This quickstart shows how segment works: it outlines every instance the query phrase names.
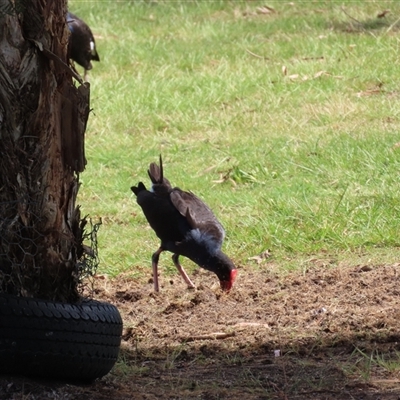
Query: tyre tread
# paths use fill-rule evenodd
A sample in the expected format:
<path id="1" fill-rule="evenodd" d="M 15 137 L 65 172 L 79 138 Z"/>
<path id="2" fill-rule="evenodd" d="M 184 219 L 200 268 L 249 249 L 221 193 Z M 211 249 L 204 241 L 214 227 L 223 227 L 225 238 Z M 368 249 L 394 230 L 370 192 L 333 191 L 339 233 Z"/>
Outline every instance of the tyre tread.
<path id="1" fill-rule="evenodd" d="M 0 361 L 0 373 L 15 373 L 67 379 L 92 380 L 101 377 L 109 372 L 117 360 L 121 340 L 122 328 L 122 320 L 117 308 L 111 304 L 92 300 L 86 300 L 79 304 L 67 304 L 51 302 L 37 299 L 23 298 L 0 293 Z"/>

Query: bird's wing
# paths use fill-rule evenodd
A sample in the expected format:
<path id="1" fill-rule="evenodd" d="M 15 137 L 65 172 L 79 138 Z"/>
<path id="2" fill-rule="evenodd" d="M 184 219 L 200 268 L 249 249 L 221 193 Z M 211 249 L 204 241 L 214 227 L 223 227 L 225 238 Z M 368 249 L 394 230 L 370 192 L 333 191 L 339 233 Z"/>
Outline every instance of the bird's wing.
<path id="1" fill-rule="evenodd" d="M 185 217 L 193 229 L 197 228 L 203 233 L 210 235 L 217 243 L 221 245 L 225 236 L 225 232 L 221 224 L 217 219 L 209 207 L 200 199 L 192 193 L 183 191 L 178 188 L 174 188 L 170 193 L 170 197 L 173 204 L 180 214 Z"/>

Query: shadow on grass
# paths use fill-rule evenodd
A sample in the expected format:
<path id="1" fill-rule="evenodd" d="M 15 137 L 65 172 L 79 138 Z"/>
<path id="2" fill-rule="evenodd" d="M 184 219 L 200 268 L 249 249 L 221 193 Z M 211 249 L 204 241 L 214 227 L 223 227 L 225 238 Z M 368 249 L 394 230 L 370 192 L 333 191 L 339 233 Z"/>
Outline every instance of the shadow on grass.
<path id="1" fill-rule="evenodd" d="M 369 18 L 365 20 L 358 21 L 350 16 L 348 16 L 349 18 L 346 22 L 333 22 L 332 28 L 335 30 L 341 31 L 349 33 L 381 32 L 385 32 L 389 30 L 392 32 L 396 32 L 400 31 L 400 21 L 398 20 L 386 18 Z"/>
<path id="2" fill-rule="evenodd" d="M 362 340 L 356 335 L 339 335 L 323 338 L 305 338 L 289 340 L 278 349 L 274 343 L 262 342 L 248 345 L 235 342 L 235 337 L 220 341 L 207 341 L 182 343 L 178 346 L 166 346 L 162 348 L 145 348 L 138 345 L 135 350 L 126 345 L 122 347 L 120 360 L 114 371 L 114 375 L 124 375 L 129 381 L 134 382 L 137 390 L 144 387 L 147 394 L 164 398 L 201 399 L 243 398 L 250 399 L 341 399 L 358 398 L 361 393 L 363 399 L 397 399 L 400 392 L 400 384 L 397 380 L 400 363 L 398 356 L 400 336 L 391 335 L 386 337 L 378 336 Z M 383 354 L 399 361 L 398 369 L 387 370 L 373 355 Z M 281 356 L 275 357 L 275 350 L 280 350 Z"/>

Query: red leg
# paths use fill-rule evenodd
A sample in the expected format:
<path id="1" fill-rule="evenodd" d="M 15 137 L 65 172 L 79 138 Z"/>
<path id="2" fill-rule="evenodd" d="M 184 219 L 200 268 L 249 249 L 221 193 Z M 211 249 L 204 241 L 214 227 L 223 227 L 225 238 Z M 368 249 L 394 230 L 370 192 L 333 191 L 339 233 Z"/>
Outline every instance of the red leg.
<path id="1" fill-rule="evenodd" d="M 180 274 L 186 283 L 190 288 L 194 288 L 195 286 L 187 274 L 182 267 L 179 262 L 179 255 L 177 254 L 173 254 L 172 259 L 174 263 Z"/>
<path id="2" fill-rule="evenodd" d="M 158 273 L 158 265 L 159 257 L 162 251 L 164 251 L 164 250 L 161 246 L 152 256 L 152 266 L 153 276 L 154 288 L 155 292 L 159 292 Z"/>

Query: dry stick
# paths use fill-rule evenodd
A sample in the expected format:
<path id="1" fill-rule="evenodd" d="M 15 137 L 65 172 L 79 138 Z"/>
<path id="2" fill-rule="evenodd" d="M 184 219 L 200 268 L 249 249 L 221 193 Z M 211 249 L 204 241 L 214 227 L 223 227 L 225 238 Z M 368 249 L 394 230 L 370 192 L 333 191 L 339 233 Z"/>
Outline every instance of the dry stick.
<path id="1" fill-rule="evenodd" d="M 364 29 L 362 25 L 363 25 L 362 23 L 353 17 L 345 11 L 344 7 L 341 7 L 341 9 L 348 17 L 356 22 Z"/>
<path id="2" fill-rule="evenodd" d="M 269 325 L 264 323 L 250 322 L 241 322 L 234 325 L 233 324 L 233 328 L 245 327 L 249 326 L 250 327 L 260 327 L 269 328 Z"/>
<path id="3" fill-rule="evenodd" d="M 214 340 L 218 339 L 219 340 L 233 337 L 237 334 L 234 332 L 212 332 L 212 333 L 200 335 L 185 337 L 187 338 L 182 338 L 183 341 L 188 342 L 199 340 Z M 251 327 L 258 327 L 269 328 L 268 324 L 253 322 L 242 322 L 232 326 L 232 328 Z"/>
<path id="4" fill-rule="evenodd" d="M 213 333 L 201 335 L 191 336 L 182 339 L 183 341 L 188 342 L 199 340 L 206 340 L 225 339 L 230 337 L 234 337 L 236 335 L 235 332 L 226 333 L 224 332 L 215 332 Z"/>
<path id="5" fill-rule="evenodd" d="M 251 50 L 245 49 L 247 53 L 248 52 L 251 55 L 255 57 L 260 59 L 269 60 L 269 58 L 267 57 L 261 56 L 250 51 Z"/>
<path id="6" fill-rule="evenodd" d="M 386 31 L 385 34 L 387 34 L 392 30 L 395 25 L 398 25 L 396 24 L 400 21 L 400 17 L 393 23 L 392 23 Z"/>

